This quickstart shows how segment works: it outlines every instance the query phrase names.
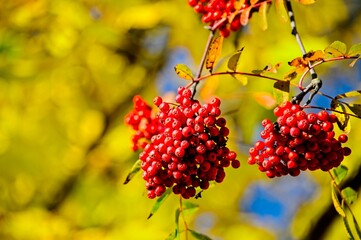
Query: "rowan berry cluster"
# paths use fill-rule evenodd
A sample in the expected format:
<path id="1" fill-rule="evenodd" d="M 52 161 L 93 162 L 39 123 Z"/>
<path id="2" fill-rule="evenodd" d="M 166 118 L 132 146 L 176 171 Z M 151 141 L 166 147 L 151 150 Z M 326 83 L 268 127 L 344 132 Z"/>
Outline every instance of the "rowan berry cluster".
<path id="1" fill-rule="evenodd" d="M 258 164 L 260 171 L 265 172 L 267 176 L 271 178 L 289 174 L 292 176 L 300 175 L 300 171 L 320 169 L 326 171 L 338 166 L 346 156 L 351 155 L 351 149 L 347 147 L 342 147 L 342 143 L 346 143 L 348 139 L 345 134 L 341 134 L 336 140 L 332 125 L 337 121 L 337 117 L 323 110 L 317 113 L 307 113 L 297 104 L 293 104 L 290 102 L 285 102 L 274 109 L 274 114 L 277 118 L 277 121 L 273 123 L 268 119 L 262 120 L 263 131 L 259 134 L 263 140 L 257 141 L 249 151 L 250 156 L 248 160 L 248 164 Z"/>
<path id="2" fill-rule="evenodd" d="M 230 166 L 237 168 L 240 166 L 240 162 L 236 159 L 237 156 L 235 152 L 228 149 L 226 145 L 228 138 L 229 130 L 226 126 L 226 120 L 220 116 L 221 112 L 220 107 L 221 102 L 218 98 L 214 98 L 210 103 L 200 104 L 198 100 L 192 99 L 192 94 L 191 90 L 184 87 L 179 87 L 175 105 L 163 101 L 162 97 L 156 97 L 153 102 L 158 108 L 157 119 L 164 129 L 151 137 L 151 142 L 146 145 L 142 153 L 140 153 L 141 167 L 143 171 L 143 178 L 146 182 L 147 193 L 149 198 L 154 198 L 163 194 L 170 187 L 175 194 L 179 194 L 186 199 L 195 196 L 197 186 L 204 190 L 208 188 L 210 181 L 222 182 L 225 176 L 224 168 Z"/>
<path id="3" fill-rule="evenodd" d="M 202 22 L 209 24 L 211 27 L 218 23 L 221 21 L 223 22 L 219 24 L 218 28 L 222 36 L 227 37 L 229 36 L 231 31 L 238 31 L 242 25 L 240 18 L 242 12 L 249 8 L 250 13 L 249 16 L 250 17 L 252 13 L 258 11 L 259 7 L 259 4 L 251 5 L 251 0 L 246 0 L 242 5 L 239 1 L 231 0 L 188 0 L 189 5 L 194 8 L 195 12 L 202 14 Z M 259 3 L 264 2 L 264 0 L 260 0 Z"/>
<path id="4" fill-rule="evenodd" d="M 136 132 L 132 137 L 133 147 L 132 145 L 132 150 L 135 151 L 139 149 L 144 149 L 148 142 L 150 142 L 152 136 L 158 133 L 163 131 L 163 126 L 153 114 L 152 116 L 152 109 L 139 95 L 133 96 L 134 109 L 126 115 L 125 120 L 126 124 L 131 126 Z"/>

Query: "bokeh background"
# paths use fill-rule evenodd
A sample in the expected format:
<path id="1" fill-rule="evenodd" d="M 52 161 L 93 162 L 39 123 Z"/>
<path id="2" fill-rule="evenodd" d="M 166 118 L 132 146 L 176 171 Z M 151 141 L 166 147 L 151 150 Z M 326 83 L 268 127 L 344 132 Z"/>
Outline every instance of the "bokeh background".
<path id="1" fill-rule="evenodd" d="M 172 98 L 178 86 L 188 84 L 176 76 L 173 66 L 183 62 L 196 72 L 209 34 L 185 0 L 13 0 L 0 2 L 0 239 L 18 240 L 87 239 L 119 239 L 142 240 L 165 239 L 175 228 L 174 213 L 180 201 L 175 195 L 170 197 L 152 218 L 146 220 L 155 201 L 147 199 L 140 173 L 127 186 L 122 183 L 139 155 L 131 151 L 131 131 L 124 123 L 124 116 L 132 107 L 132 97 L 140 93 L 149 103 L 157 95 Z M 341 219 L 332 206 L 329 174 L 322 172 L 304 172 L 298 178 L 287 177 L 270 180 L 255 167 L 246 165 L 247 149 L 257 138 L 261 120 L 272 116 L 273 100 L 273 81 L 248 77 L 246 86 L 234 78 L 224 77 L 211 77 L 200 86 L 197 98 L 205 101 L 216 95 L 222 99 L 222 110 L 232 131 L 228 144 L 238 152 L 242 165 L 240 169 L 227 169 L 225 181 L 204 192 L 202 199 L 190 200 L 200 206 L 197 212 L 187 217 L 190 227 L 215 239 L 348 239 Z M 222 56 L 217 71 L 224 70 L 226 59 L 237 49 L 245 47 L 242 57 L 242 70 L 247 72 L 281 62 L 281 68 L 275 76 L 281 78 L 289 69 L 286 63 L 301 54 L 288 26 L 276 13 L 274 5 L 268 11 L 268 30 L 261 30 L 257 13 L 253 16 L 248 26 L 224 41 Z M 323 49 L 335 40 L 343 41 L 349 46 L 361 42 L 361 3 L 357 0 L 318 0 L 316 4 L 305 6 L 293 1 L 299 31 L 308 50 Z M 353 69 L 348 66 L 349 62 L 325 63 L 316 70 L 324 81 L 323 92 L 332 96 L 361 87 L 361 66 L 359 61 Z M 352 118 L 348 144 L 354 152 L 343 163 L 350 169 L 345 184 L 360 192 L 361 134 L 361 119 Z M 317 95 L 312 105 L 329 107 L 329 100 Z M 361 199 L 351 205 L 355 214 L 361 222 Z"/>

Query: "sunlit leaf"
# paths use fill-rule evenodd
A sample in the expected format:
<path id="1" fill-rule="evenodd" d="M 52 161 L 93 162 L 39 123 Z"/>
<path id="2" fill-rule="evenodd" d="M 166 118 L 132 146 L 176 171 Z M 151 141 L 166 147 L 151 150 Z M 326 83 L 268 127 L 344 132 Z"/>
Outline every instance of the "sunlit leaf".
<path id="1" fill-rule="evenodd" d="M 242 47 L 242 48 L 236 51 L 236 53 L 231 56 L 228 61 L 227 66 L 230 70 L 234 71 L 234 72 L 238 70 L 239 62 L 241 55 L 243 51 L 244 47 Z"/>
<path id="2" fill-rule="evenodd" d="M 276 81 L 278 82 L 274 83 L 273 89 L 273 93 L 277 103 L 279 104 L 289 100 L 290 84 L 290 82 L 288 81 Z"/>
<path id="3" fill-rule="evenodd" d="M 316 0 L 296 0 L 299 2 L 305 5 L 307 5 L 312 4 L 316 2 Z"/>
<path id="4" fill-rule="evenodd" d="M 249 7 L 245 9 L 244 10 L 241 14 L 240 17 L 240 21 L 241 25 L 246 26 L 248 23 L 250 15 L 251 9 L 252 11 L 252 6 Z"/>
<path id="5" fill-rule="evenodd" d="M 356 44 L 350 47 L 349 51 L 347 55 L 350 57 L 360 57 L 361 55 L 361 43 L 357 43 L 359 44 Z"/>
<path id="6" fill-rule="evenodd" d="M 288 20 L 288 16 L 285 4 L 285 1 L 283 0 L 275 0 L 276 10 L 277 14 L 283 22 L 287 22 Z"/>
<path id="7" fill-rule="evenodd" d="M 206 67 L 211 73 L 221 53 L 222 48 L 223 38 L 222 36 L 219 36 L 213 40 L 208 49 L 206 61 Z"/>
<path id="8" fill-rule="evenodd" d="M 170 188 L 168 188 L 162 196 L 158 198 L 153 206 L 149 215 L 147 219 L 148 219 L 154 215 L 158 210 L 160 207 L 165 201 L 169 196 L 171 192 L 172 194 L 172 189 Z"/>
<path id="9" fill-rule="evenodd" d="M 267 10 L 268 4 L 267 2 L 263 2 L 260 7 L 258 13 L 259 13 L 260 21 L 260 25 L 262 30 L 266 30 L 268 28 L 267 17 Z"/>
<path id="10" fill-rule="evenodd" d="M 350 118 L 348 114 L 347 115 L 346 107 L 336 99 L 333 99 L 331 102 L 331 109 L 334 110 L 333 113 L 337 118 L 338 119 L 337 123 L 339 128 L 346 133 L 350 132 L 351 128 Z"/>
<path id="11" fill-rule="evenodd" d="M 335 180 L 336 184 L 338 184 L 346 177 L 348 170 L 347 166 L 341 165 L 338 167 L 333 169 L 333 173 Z"/>
<path id="12" fill-rule="evenodd" d="M 342 195 L 348 204 L 350 204 L 354 203 L 357 199 L 357 195 L 358 195 L 356 191 L 350 187 L 345 187 L 347 188 L 344 188 L 341 192 Z"/>
<path id="13" fill-rule="evenodd" d="M 277 73 L 277 72 L 281 65 L 281 63 L 278 63 L 274 65 L 274 66 L 270 64 L 265 67 L 264 70 L 264 71 L 273 73 Z"/>
<path id="14" fill-rule="evenodd" d="M 187 65 L 183 64 L 177 64 L 174 68 L 177 75 L 181 78 L 187 80 L 192 80 L 194 79 L 192 71 L 191 71 Z"/>
<path id="15" fill-rule="evenodd" d="M 337 195 L 335 187 L 335 182 L 333 181 L 331 181 L 331 195 L 334 207 L 335 207 L 335 209 L 338 213 L 340 215 L 344 218 L 346 215 L 343 209 L 343 207 L 342 207 Z"/>
<path id="16" fill-rule="evenodd" d="M 231 73 L 230 75 L 240 82 L 241 82 L 241 84 L 245 86 L 245 84 L 246 86 L 248 82 L 248 78 L 245 76 L 241 74 L 233 74 Z"/>
<path id="17" fill-rule="evenodd" d="M 307 62 L 309 62 L 320 61 L 324 59 L 324 52 L 320 50 L 316 50 L 318 51 L 311 51 L 307 53 L 303 56 L 303 59 Z"/>
<path id="18" fill-rule="evenodd" d="M 195 239 L 202 240 L 211 240 L 211 238 L 201 233 L 195 231 L 191 229 L 188 230 L 191 232 L 191 233 L 194 238 L 195 236 Z"/>
<path id="19" fill-rule="evenodd" d="M 350 225 L 348 221 L 347 216 L 346 216 L 342 218 L 344 219 L 343 220 L 345 228 L 348 234 L 348 236 L 350 240 L 354 240 L 355 238 L 353 235 Z"/>
<path id="20" fill-rule="evenodd" d="M 355 114 L 359 117 L 361 118 L 361 104 L 347 104 L 346 106 Z"/>
<path id="21" fill-rule="evenodd" d="M 352 215 L 353 221 L 357 234 L 360 239 L 361 239 L 361 229 L 354 215 Z"/>
<path id="22" fill-rule="evenodd" d="M 348 98 L 361 96 L 361 90 L 353 90 L 355 91 L 345 92 L 347 93 L 338 94 L 335 98 L 335 99 Z"/>
<path id="23" fill-rule="evenodd" d="M 347 48 L 346 44 L 340 41 L 336 41 L 332 43 L 332 44 L 325 48 L 324 52 L 327 54 L 329 54 L 333 57 L 338 57 L 347 55 L 346 54 Z"/>
<path id="24" fill-rule="evenodd" d="M 123 184 L 125 184 L 129 183 L 132 178 L 140 171 L 141 167 L 141 160 L 137 160 L 132 167 L 125 180 Z"/>

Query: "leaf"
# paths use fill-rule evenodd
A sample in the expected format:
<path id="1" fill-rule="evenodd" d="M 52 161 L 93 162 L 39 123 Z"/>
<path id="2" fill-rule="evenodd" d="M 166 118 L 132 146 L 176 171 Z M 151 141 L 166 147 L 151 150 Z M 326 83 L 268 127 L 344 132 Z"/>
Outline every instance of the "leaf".
<path id="1" fill-rule="evenodd" d="M 333 173 L 335 180 L 336 184 L 339 184 L 346 176 L 348 172 L 348 168 L 345 166 L 344 165 L 340 165 L 339 167 L 333 169 Z"/>
<path id="2" fill-rule="evenodd" d="M 361 117 L 361 104 L 347 104 L 346 106 L 355 114 L 359 117 Z"/>
<path id="3" fill-rule="evenodd" d="M 177 235 L 179 236 L 179 231 L 180 233 L 179 228 L 179 224 L 180 210 L 181 209 L 177 208 L 175 214 L 175 218 L 176 230 L 174 230 L 178 233 Z"/>
<path id="4" fill-rule="evenodd" d="M 229 74 L 237 80 L 240 81 L 243 86 L 247 85 L 248 81 L 248 78 L 245 76 L 241 74 L 231 74 L 233 73 Z"/>
<path id="5" fill-rule="evenodd" d="M 236 53 L 231 56 L 228 61 L 227 66 L 229 69 L 235 72 L 238 70 L 239 65 L 239 61 L 242 53 L 244 49 L 244 47 L 242 47 L 242 48 L 236 51 Z"/>
<path id="6" fill-rule="evenodd" d="M 348 98 L 361 96 L 361 90 L 353 90 L 355 91 L 345 92 L 347 93 L 338 94 L 335 98 L 335 99 Z"/>
<path id="7" fill-rule="evenodd" d="M 336 100 L 338 99 L 333 99 L 331 102 L 331 109 L 335 111 L 333 113 L 337 118 L 337 123 L 339 128 L 346 133 L 350 132 L 351 128 L 350 120 L 350 116 L 348 115 L 345 107 L 344 104 L 343 104 Z"/>
<path id="8" fill-rule="evenodd" d="M 177 75 L 181 78 L 187 80 L 192 80 L 194 79 L 192 71 L 191 71 L 187 65 L 183 64 L 177 64 L 174 68 Z"/>
<path id="9" fill-rule="evenodd" d="M 125 184 L 129 183 L 132 178 L 140 171 L 141 167 L 141 160 L 137 160 L 133 165 L 124 182 L 122 183 Z"/>
<path id="10" fill-rule="evenodd" d="M 206 68 L 212 73 L 214 67 L 221 53 L 222 47 L 223 37 L 221 36 L 219 36 L 213 40 L 208 49 L 206 61 Z"/>
<path id="11" fill-rule="evenodd" d="M 334 186 L 335 182 L 333 181 L 331 181 L 331 193 L 333 204 L 335 208 L 335 209 L 339 214 L 340 215 L 344 218 L 346 217 L 346 215 L 339 201 L 337 194 L 336 195 L 335 184 Z"/>
<path id="12" fill-rule="evenodd" d="M 354 215 L 352 215 L 354 226 L 355 224 L 355 228 L 358 236 L 361 240 L 361 230 L 359 225 Z"/>
<path id="13" fill-rule="evenodd" d="M 296 78 L 297 77 L 297 73 L 295 68 L 294 70 L 291 71 L 285 75 L 284 80 L 286 81 L 290 81 Z"/>
<path id="14" fill-rule="evenodd" d="M 302 4 L 307 5 L 312 4 L 316 2 L 316 0 L 296 0 Z"/>
<path id="15" fill-rule="evenodd" d="M 183 210 L 184 213 L 187 214 L 191 214 L 198 210 L 199 209 L 199 205 L 191 202 L 183 202 L 182 206 Z"/>
<path id="16" fill-rule="evenodd" d="M 324 50 L 324 51 L 326 54 L 330 54 L 332 57 L 336 57 L 345 56 L 346 54 L 347 49 L 346 44 L 340 41 L 335 41 Z"/>
<path id="17" fill-rule="evenodd" d="M 174 232 L 170 233 L 166 239 L 164 240 L 172 240 L 176 239 L 179 234 L 179 231 L 178 233 L 177 228 Z"/>
<path id="18" fill-rule="evenodd" d="M 356 238 L 354 237 L 349 224 L 347 217 L 346 216 L 344 217 L 343 218 L 344 225 L 348 234 L 350 240 L 354 240 Z"/>
<path id="19" fill-rule="evenodd" d="M 355 190 L 350 187 L 348 187 L 344 188 L 341 192 L 341 193 L 343 197 L 346 201 L 348 204 L 352 204 L 353 203 L 357 200 L 357 196 L 358 194 Z"/>
<path id="20" fill-rule="evenodd" d="M 242 26 L 246 26 L 248 23 L 250 15 L 251 9 L 252 11 L 252 6 L 249 7 L 243 10 L 240 16 L 240 22 Z"/>
<path id="21" fill-rule="evenodd" d="M 192 236 L 199 240 L 212 240 L 211 238 L 201 233 L 195 231 L 191 229 L 188 230 L 191 232 Z"/>
<path id="22" fill-rule="evenodd" d="M 162 196 L 158 198 L 153 206 L 149 215 L 147 219 L 151 218 L 158 210 L 160 207 L 165 201 L 169 196 L 172 191 L 171 187 L 170 189 L 169 187 Z"/>
<path id="23" fill-rule="evenodd" d="M 324 60 L 324 52 L 320 50 L 316 50 L 318 51 L 311 51 L 307 53 L 303 56 L 303 58 L 307 63 L 309 62 L 320 61 Z"/>
<path id="24" fill-rule="evenodd" d="M 287 22 L 288 20 L 288 16 L 285 4 L 285 1 L 283 0 L 276 0 L 276 4 L 275 2 L 276 7 L 276 11 L 278 15 L 283 22 Z"/>
<path id="25" fill-rule="evenodd" d="M 274 83 L 273 89 L 273 93 L 277 103 L 280 104 L 284 102 L 289 100 L 290 84 L 290 82 L 288 81 L 278 81 Z"/>
<path id="26" fill-rule="evenodd" d="M 351 46 L 347 55 L 350 57 L 360 57 L 361 55 L 361 43 L 359 43 Z"/>
<path id="27" fill-rule="evenodd" d="M 267 2 L 263 2 L 260 6 L 259 9 L 258 14 L 259 12 L 260 22 L 259 21 L 260 25 L 260 26 L 262 30 L 266 30 L 268 27 L 267 18 L 266 13 L 267 15 L 267 11 L 268 3 Z"/>

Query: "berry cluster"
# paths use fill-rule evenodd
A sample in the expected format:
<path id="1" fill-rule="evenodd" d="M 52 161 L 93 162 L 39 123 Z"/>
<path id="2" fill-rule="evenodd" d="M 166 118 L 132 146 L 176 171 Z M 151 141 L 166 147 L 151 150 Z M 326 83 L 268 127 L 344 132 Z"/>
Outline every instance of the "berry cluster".
<path id="1" fill-rule="evenodd" d="M 125 123 L 129 125 L 136 131 L 132 138 L 133 145 L 131 150 L 135 151 L 139 149 L 144 149 L 144 148 L 150 140 L 152 136 L 158 133 L 163 131 L 163 125 L 159 123 L 158 118 L 152 115 L 152 109 L 139 95 L 133 96 L 134 109 L 126 115 L 125 119 Z"/>
<path id="2" fill-rule="evenodd" d="M 348 139 L 345 134 L 341 134 L 336 140 L 333 125 L 337 120 L 336 116 L 323 110 L 317 113 L 307 113 L 297 104 L 293 104 L 290 102 L 286 102 L 274 109 L 274 114 L 278 120 L 274 123 L 267 119 L 263 120 L 262 124 L 264 129 L 260 134 L 262 141 L 257 141 L 249 151 L 250 156 L 248 160 L 248 164 L 258 164 L 260 171 L 265 172 L 267 176 L 271 178 L 289 174 L 292 176 L 300 175 L 300 171 L 320 169 L 326 171 L 338 166 L 346 156 L 351 155 L 351 149 L 347 147 L 342 147 L 342 143 L 346 143 Z"/>
<path id="3" fill-rule="evenodd" d="M 229 150 L 226 146 L 229 130 L 226 126 L 226 120 L 220 116 L 221 112 L 219 107 L 221 102 L 218 98 L 214 98 L 211 102 L 201 105 L 198 100 L 192 99 L 192 91 L 184 87 L 179 87 L 176 99 L 177 104 L 170 104 L 166 102 L 160 97 L 154 98 L 154 103 L 159 109 L 157 116 L 159 123 L 163 125 L 164 129 L 151 137 L 151 142 L 146 145 L 142 153 L 140 153 L 141 167 L 143 171 L 143 178 L 146 182 L 146 186 L 149 198 L 154 198 L 163 194 L 167 188 L 171 188 L 175 194 L 180 194 L 184 198 L 189 198 L 195 196 L 197 186 L 204 190 L 208 188 L 210 181 L 222 182 L 225 176 L 224 168 L 230 166 L 237 168 L 240 166 L 240 162 L 236 159 L 236 153 Z"/>
<path id="4" fill-rule="evenodd" d="M 252 13 L 258 11 L 261 2 L 263 2 L 266 0 L 260 0 L 256 5 L 251 5 L 251 0 L 245 0 L 242 6 L 239 1 L 231 0 L 188 0 L 189 5 L 194 8 L 195 12 L 202 14 L 202 22 L 206 23 L 213 27 L 214 25 L 219 23 L 218 29 L 220 30 L 220 34 L 225 37 L 229 36 L 231 31 L 235 31 L 239 30 L 241 26 L 241 22 L 240 18 L 241 12 L 246 11 L 247 8 L 251 8 L 249 16 L 250 18 Z M 222 18 L 228 18 L 225 20 Z M 222 23 L 218 22 L 222 21 Z"/>

